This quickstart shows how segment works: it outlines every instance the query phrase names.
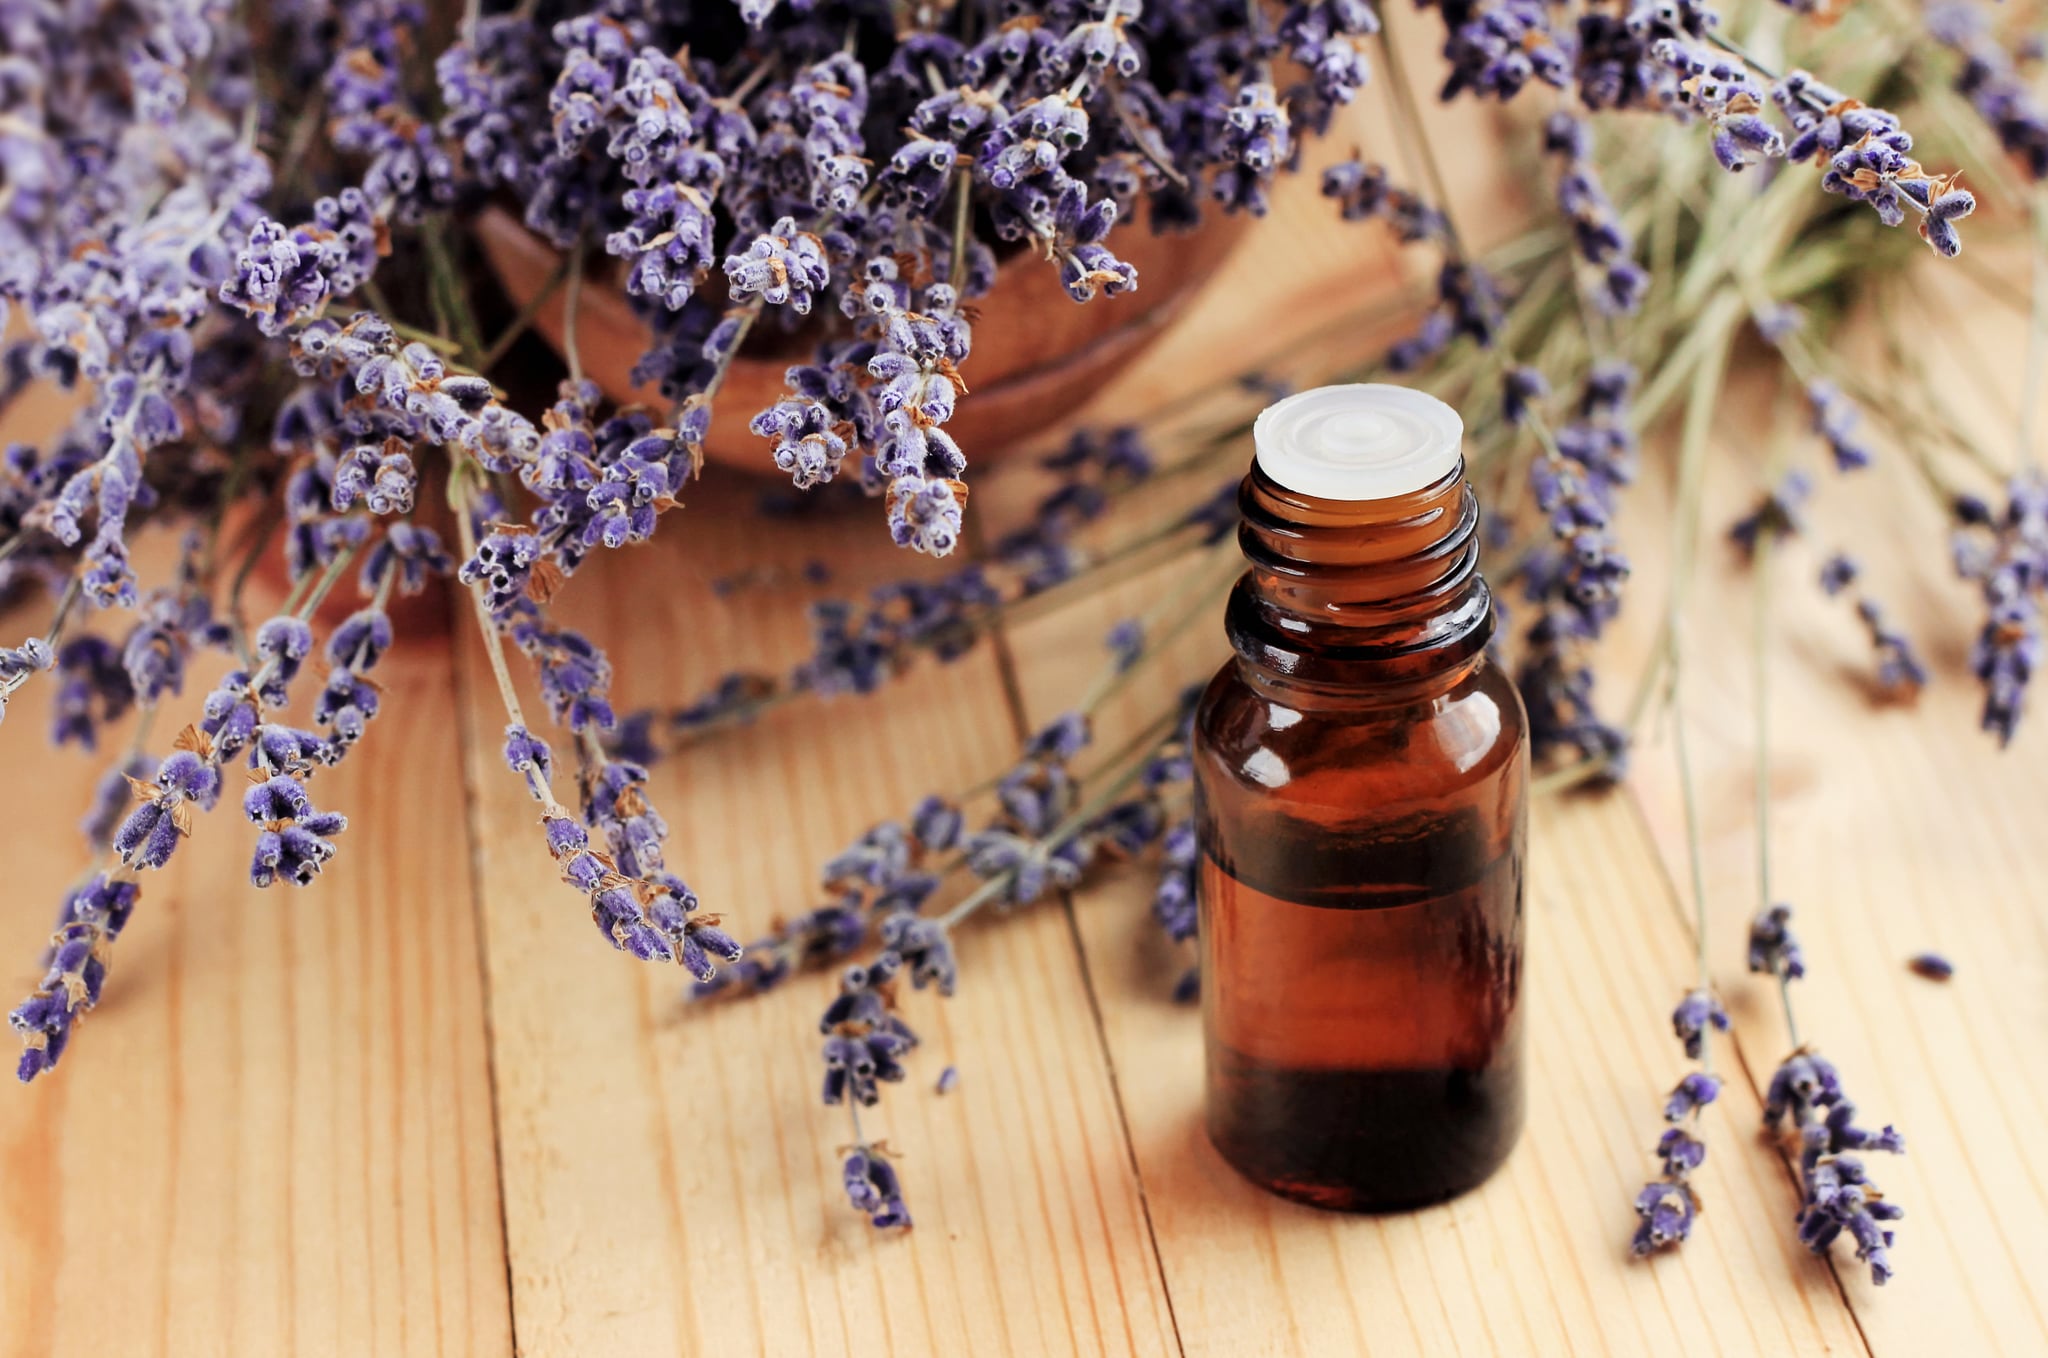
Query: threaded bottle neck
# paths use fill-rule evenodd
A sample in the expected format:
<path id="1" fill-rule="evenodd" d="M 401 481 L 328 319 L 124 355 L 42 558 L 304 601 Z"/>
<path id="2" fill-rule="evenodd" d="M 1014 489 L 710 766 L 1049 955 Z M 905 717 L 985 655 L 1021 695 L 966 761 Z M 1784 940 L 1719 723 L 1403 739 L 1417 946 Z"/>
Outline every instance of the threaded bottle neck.
<path id="1" fill-rule="evenodd" d="M 1240 490 L 1239 543 L 1251 567 L 1232 595 L 1225 623 L 1234 647 L 1248 664 L 1277 678 L 1319 685 L 1410 684 L 1453 673 L 1478 656 L 1491 632 L 1491 598 L 1478 572 L 1478 507 L 1462 465 L 1413 493 L 1365 502 L 1319 499 L 1283 487 L 1255 463 Z"/>

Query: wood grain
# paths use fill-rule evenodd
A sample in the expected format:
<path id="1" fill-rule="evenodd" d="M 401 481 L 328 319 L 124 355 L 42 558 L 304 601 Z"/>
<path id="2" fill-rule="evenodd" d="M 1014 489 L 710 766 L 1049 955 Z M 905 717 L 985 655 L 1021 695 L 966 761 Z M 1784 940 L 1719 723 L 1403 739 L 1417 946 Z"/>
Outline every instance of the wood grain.
<path id="1" fill-rule="evenodd" d="M 1795 990 L 1800 1033 L 1837 1064 L 1867 1123 L 1895 1123 L 1908 1139 L 1906 1157 L 1875 1157 L 1875 1177 L 1907 1212 L 1893 1256 L 1899 1276 L 1880 1292 L 1851 1260 L 1840 1263 L 1847 1293 L 1875 1353 L 2038 1353 L 2048 1349 L 2048 1278 L 2026 1261 L 2048 1258 L 2048 1184 L 2036 1143 L 2048 1109 L 2048 920 L 2040 892 L 2048 857 L 2037 824 L 2048 795 L 2048 723 L 2037 706 L 2009 751 L 1976 729 L 1980 694 L 1966 661 L 1983 609 L 1974 587 L 1951 576 L 1945 515 L 1910 471 L 1905 449 L 1880 443 L 1880 464 L 1853 478 L 1822 470 L 1825 448 L 1805 440 L 1786 449 L 1818 478 L 1810 531 L 1775 555 L 1771 607 L 1774 896 L 1793 904 L 1810 974 Z M 1738 555 L 1710 536 L 1686 622 L 1692 675 L 1684 711 L 1699 765 L 1715 977 L 1731 998 L 1748 1071 L 1764 1080 L 1789 1046 L 1773 988 L 1743 973 L 1743 924 L 1755 907 L 1753 580 Z M 2010 456 L 2025 323 L 1955 272 L 1927 269 L 1912 295 L 1934 314 L 1973 318 L 1924 353 L 1955 411 L 1995 455 Z M 1847 598 L 1826 599 L 1815 584 L 1822 557 L 1841 547 L 1858 556 L 1871 593 L 1920 647 L 1934 677 L 1916 705 L 1874 702 L 1874 660 Z M 1764 479 L 1763 393 L 1751 390 L 1720 432 L 1707 489 L 1706 523 L 1721 526 L 1742 512 Z M 1683 863 L 1682 825 L 1667 740 L 1647 751 L 1631 784 L 1667 861 Z M 1908 972 L 1907 959 L 1930 949 L 1956 961 L 1957 979 L 1942 986 Z M 1978 474 L 1967 485 L 1995 493 L 1995 482 Z M 1982 392 L 2007 393 L 2002 409 Z"/>
<path id="2" fill-rule="evenodd" d="M 169 870 L 148 877 L 136 916 L 116 947 L 105 995 L 55 1073 L 0 1095 L 0 1354 L 21 1358 L 55 1355 L 507 1355 L 511 1350 L 481 989 L 447 644 L 430 637 L 393 653 L 380 674 L 394 696 L 349 761 L 319 778 L 319 797 L 350 815 L 340 853 L 311 890 L 247 885 L 251 830 L 232 803 L 203 818 Z M 88 861 L 76 824 L 100 763 L 46 751 L 48 683 L 21 692 L 0 735 L 8 890 L 0 903 L 8 1005 L 36 981 L 35 956 L 65 885 Z M 213 675 L 199 673 L 165 725 L 196 706 Z M 9 634 L 40 624 L 16 611 L 0 627 Z"/>

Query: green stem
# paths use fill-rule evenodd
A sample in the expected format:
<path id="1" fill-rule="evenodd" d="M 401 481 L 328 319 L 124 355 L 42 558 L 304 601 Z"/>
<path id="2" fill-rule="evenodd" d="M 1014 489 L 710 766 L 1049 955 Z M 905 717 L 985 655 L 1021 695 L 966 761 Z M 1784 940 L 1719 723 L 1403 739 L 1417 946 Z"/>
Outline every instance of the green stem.
<path id="1" fill-rule="evenodd" d="M 1672 673 L 1673 726 L 1674 748 L 1679 775 L 1694 911 L 1695 954 L 1698 989 L 1710 990 L 1710 971 L 1707 954 L 1708 914 L 1696 789 L 1685 736 L 1686 720 L 1679 697 L 1683 665 L 1681 656 Z M 1710 1069 L 1708 1037 L 1702 1032 L 1701 1069 Z"/>
<path id="2" fill-rule="evenodd" d="M 1755 739 L 1758 900 L 1759 910 L 1768 910 L 1772 902 L 1770 749 L 1768 717 L 1769 657 L 1768 653 L 1770 565 L 1774 552 L 1774 533 L 1767 527 L 1758 532 L 1753 557 L 1753 652 L 1756 726 Z"/>
<path id="3" fill-rule="evenodd" d="M 2039 378 L 2045 339 L 2048 339 L 2048 194 L 2037 188 L 2028 198 L 2032 232 L 2031 304 L 2024 364 L 2020 387 L 2016 466 L 2023 473 L 2035 463 L 2035 417 L 2039 394 Z"/>
<path id="4" fill-rule="evenodd" d="M 971 217 L 972 174 L 970 169 L 962 168 L 956 176 L 955 207 L 951 238 L 948 281 L 957 302 L 966 278 L 967 266 L 967 242 Z"/>
<path id="5" fill-rule="evenodd" d="M 1200 563 L 1189 569 L 1140 619 L 1143 648 L 1141 656 L 1159 654 L 1195 621 L 1208 615 L 1218 596 L 1234 584 L 1240 573 L 1234 562 L 1228 577 L 1220 581 L 1211 579 Z M 1111 696 L 1125 685 L 1137 669 L 1137 664 L 1112 661 L 1088 688 L 1076 709 L 1085 715 L 1092 715 Z"/>
<path id="6" fill-rule="evenodd" d="M 540 288 L 526 300 L 504 331 L 491 343 L 478 360 L 478 372 L 487 373 L 501 361 L 520 337 L 530 329 L 541 308 L 566 279 L 570 261 L 566 256 L 561 259 Z"/>
<path id="7" fill-rule="evenodd" d="M 484 351 L 475 316 L 469 304 L 467 290 L 454 254 L 446 235 L 446 218 L 440 215 L 432 215 L 420 224 L 419 231 L 435 295 L 445 309 L 455 334 L 467 355 L 480 356 Z"/>
<path id="8" fill-rule="evenodd" d="M 563 315 L 563 354 L 567 365 L 571 383 L 580 389 L 583 379 L 583 368 L 578 340 L 578 323 L 585 264 L 583 244 L 580 238 L 569 252 Z"/>
<path id="9" fill-rule="evenodd" d="M 320 576 L 310 592 L 295 609 L 288 606 L 284 611 L 296 613 L 302 620 L 310 619 L 327 597 L 355 555 L 356 548 L 348 547 L 340 552 Z"/>

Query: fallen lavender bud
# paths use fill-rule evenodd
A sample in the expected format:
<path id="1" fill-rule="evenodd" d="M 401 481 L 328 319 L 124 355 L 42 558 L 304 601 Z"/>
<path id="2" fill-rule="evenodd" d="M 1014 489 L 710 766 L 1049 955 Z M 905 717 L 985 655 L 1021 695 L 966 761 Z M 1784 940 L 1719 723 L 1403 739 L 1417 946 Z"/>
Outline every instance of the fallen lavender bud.
<path id="1" fill-rule="evenodd" d="M 1945 982 L 1953 977 L 1955 970 L 1953 963 L 1945 957 L 1936 953 L 1928 952 L 1919 954 L 1908 960 L 1908 966 L 1915 974 L 1932 981 Z"/>

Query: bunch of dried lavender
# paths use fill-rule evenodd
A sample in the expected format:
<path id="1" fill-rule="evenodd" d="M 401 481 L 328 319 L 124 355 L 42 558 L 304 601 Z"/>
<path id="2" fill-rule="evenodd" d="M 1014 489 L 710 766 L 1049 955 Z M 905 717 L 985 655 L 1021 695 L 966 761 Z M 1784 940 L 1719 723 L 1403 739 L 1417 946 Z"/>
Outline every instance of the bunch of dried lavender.
<path id="1" fill-rule="evenodd" d="M 945 556 L 963 539 L 966 456 L 947 432 L 972 357 L 972 300 L 990 285 L 998 249 L 1040 254 L 1077 301 L 1137 285 L 1108 232 L 1141 212 L 1166 229 L 1218 209 L 1263 211 L 1268 184 L 1363 86 L 1377 12 L 1352 0 L 1245 6 L 1220 0 L 983 0 L 909 13 L 857 5 L 470 4 L 443 48 L 427 8 L 398 0 L 270 6 L 259 62 L 245 16 L 214 0 L 56 6 L 0 0 L 0 326 L 18 311 L 23 335 L 0 353 L 0 411 L 33 382 L 79 390 L 81 415 L 56 438 L 0 456 L 0 591 L 47 591 L 51 623 L 0 654 L 0 701 L 41 674 L 54 677 L 57 739 L 85 744 L 134 709 L 137 729 L 90 819 L 106 856 L 67 898 L 45 981 L 14 1011 L 25 1079 L 48 1070 L 95 999 L 142 874 L 171 857 L 237 758 L 254 770 L 252 881 L 313 881 L 346 822 L 307 785 L 362 737 L 383 700 L 370 674 L 394 640 L 388 598 L 452 574 L 468 589 L 507 710 L 506 762 L 541 807 L 544 845 L 612 947 L 715 981 L 740 948 L 666 861 L 644 762 L 705 719 L 730 720 L 786 693 L 863 692 L 922 649 L 950 655 L 1006 610 L 1086 575 L 1073 536 L 1139 468 L 1114 440 L 1078 456 L 1028 534 L 938 584 L 820 613 L 818 652 L 793 676 L 739 676 L 691 717 L 620 721 L 604 649 L 554 618 L 550 599 L 591 556 L 646 542 L 698 469 L 712 405 L 750 332 L 837 315 L 755 427 L 769 461 L 801 489 L 854 480 L 878 499 L 896 543 Z M 1943 20 L 1936 36 L 1964 55 L 1953 89 L 1913 85 L 1893 69 L 1914 35 L 1863 11 L 1798 37 L 1843 88 L 1757 61 L 1698 0 L 1618 0 L 1571 12 L 1517 0 L 1442 0 L 1446 97 L 1508 100 L 1547 85 L 1541 164 L 1565 224 L 1487 256 L 1456 230 L 1407 71 L 1382 44 L 1401 153 L 1332 170 L 1323 187 L 1342 212 L 1440 255 L 1418 329 L 1368 370 L 1407 371 L 1473 412 L 1473 466 L 1511 527 L 1501 544 L 1530 616 L 1514 663 L 1557 777 L 1615 774 L 1670 646 L 1620 722 L 1595 709 L 1593 649 L 1627 574 L 1611 531 L 1635 436 L 1684 394 L 1683 468 L 1694 470 L 1744 310 L 1823 296 L 1907 219 L 1938 255 L 1955 256 L 1974 195 L 1919 162 L 1901 119 L 1844 91 L 1969 102 L 2034 173 L 2037 118 L 1983 26 Z M 891 879 L 889 949 L 930 985 L 947 978 L 961 909 L 1034 896 L 1114 847 L 1164 846 L 1155 910 L 1170 935 L 1187 936 L 1190 859 L 1161 794 L 1096 805 L 1072 791 L 1070 727 L 994 789 L 1002 811 L 957 851 L 982 884 L 944 916 L 924 917 L 919 882 Z M 568 380 L 531 414 L 489 377 L 531 315 L 490 336 L 463 272 L 468 214 L 493 194 L 513 199 L 566 256 L 554 286 L 576 293 L 601 250 L 656 336 L 636 375 L 664 385 L 662 416 L 605 406 L 568 336 Z M 1992 729 L 2011 735 L 2039 649 L 2040 514 L 2023 481 L 2002 516 L 1955 499 L 1991 611 L 1977 661 Z M 1106 574 L 1155 545 L 1213 549 L 1232 512 L 1214 493 L 1094 555 Z M 238 664 L 158 762 L 145 738 L 199 647 L 224 648 Z M 172 579 L 145 584 L 131 562 L 127 528 L 151 515 L 205 525 Z M 1817 360 L 1802 380 L 1839 465 L 1858 447 L 1844 395 L 1894 416 Z M 754 985 L 801 957 L 842 954 L 852 926 L 838 915 L 737 965 Z M 277 617 L 249 627 L 238 583 L 274 549 L 294 584 Z M 871 1147 L 847 1165 L 849 1189 L 881 1219 L 902 1215 L 900 1187 Z M 314 610 L 356 562 L 364 608 L 320 639 Z M 952 853 L 941 805 L 903 836 L 905 860 Z M 1601 125 L 1634 113 L 1663 115 L 1633 153 L 1602 152 Z M 306 729 L 279 717 L 317 653 L 328 660 Z M 1130 752 L 1108 777 L 1173 782 L 1166 746 Z M 524 711 L 509 670 L 514 652 L 533 668 L 551 734 Z M 1670 187 L 1710 160 L 1733 172 L 1700 197 Z M 265 507 L 240 547 L 224 528 L 242 501 Z M 859 1102 L 861 1052 L 842 1044 L 843 1092 Z M 1580 393 L 1552 431 L 1544 392 Z M 1204 446 L 1230 448 L 1235 415 Z"/>

